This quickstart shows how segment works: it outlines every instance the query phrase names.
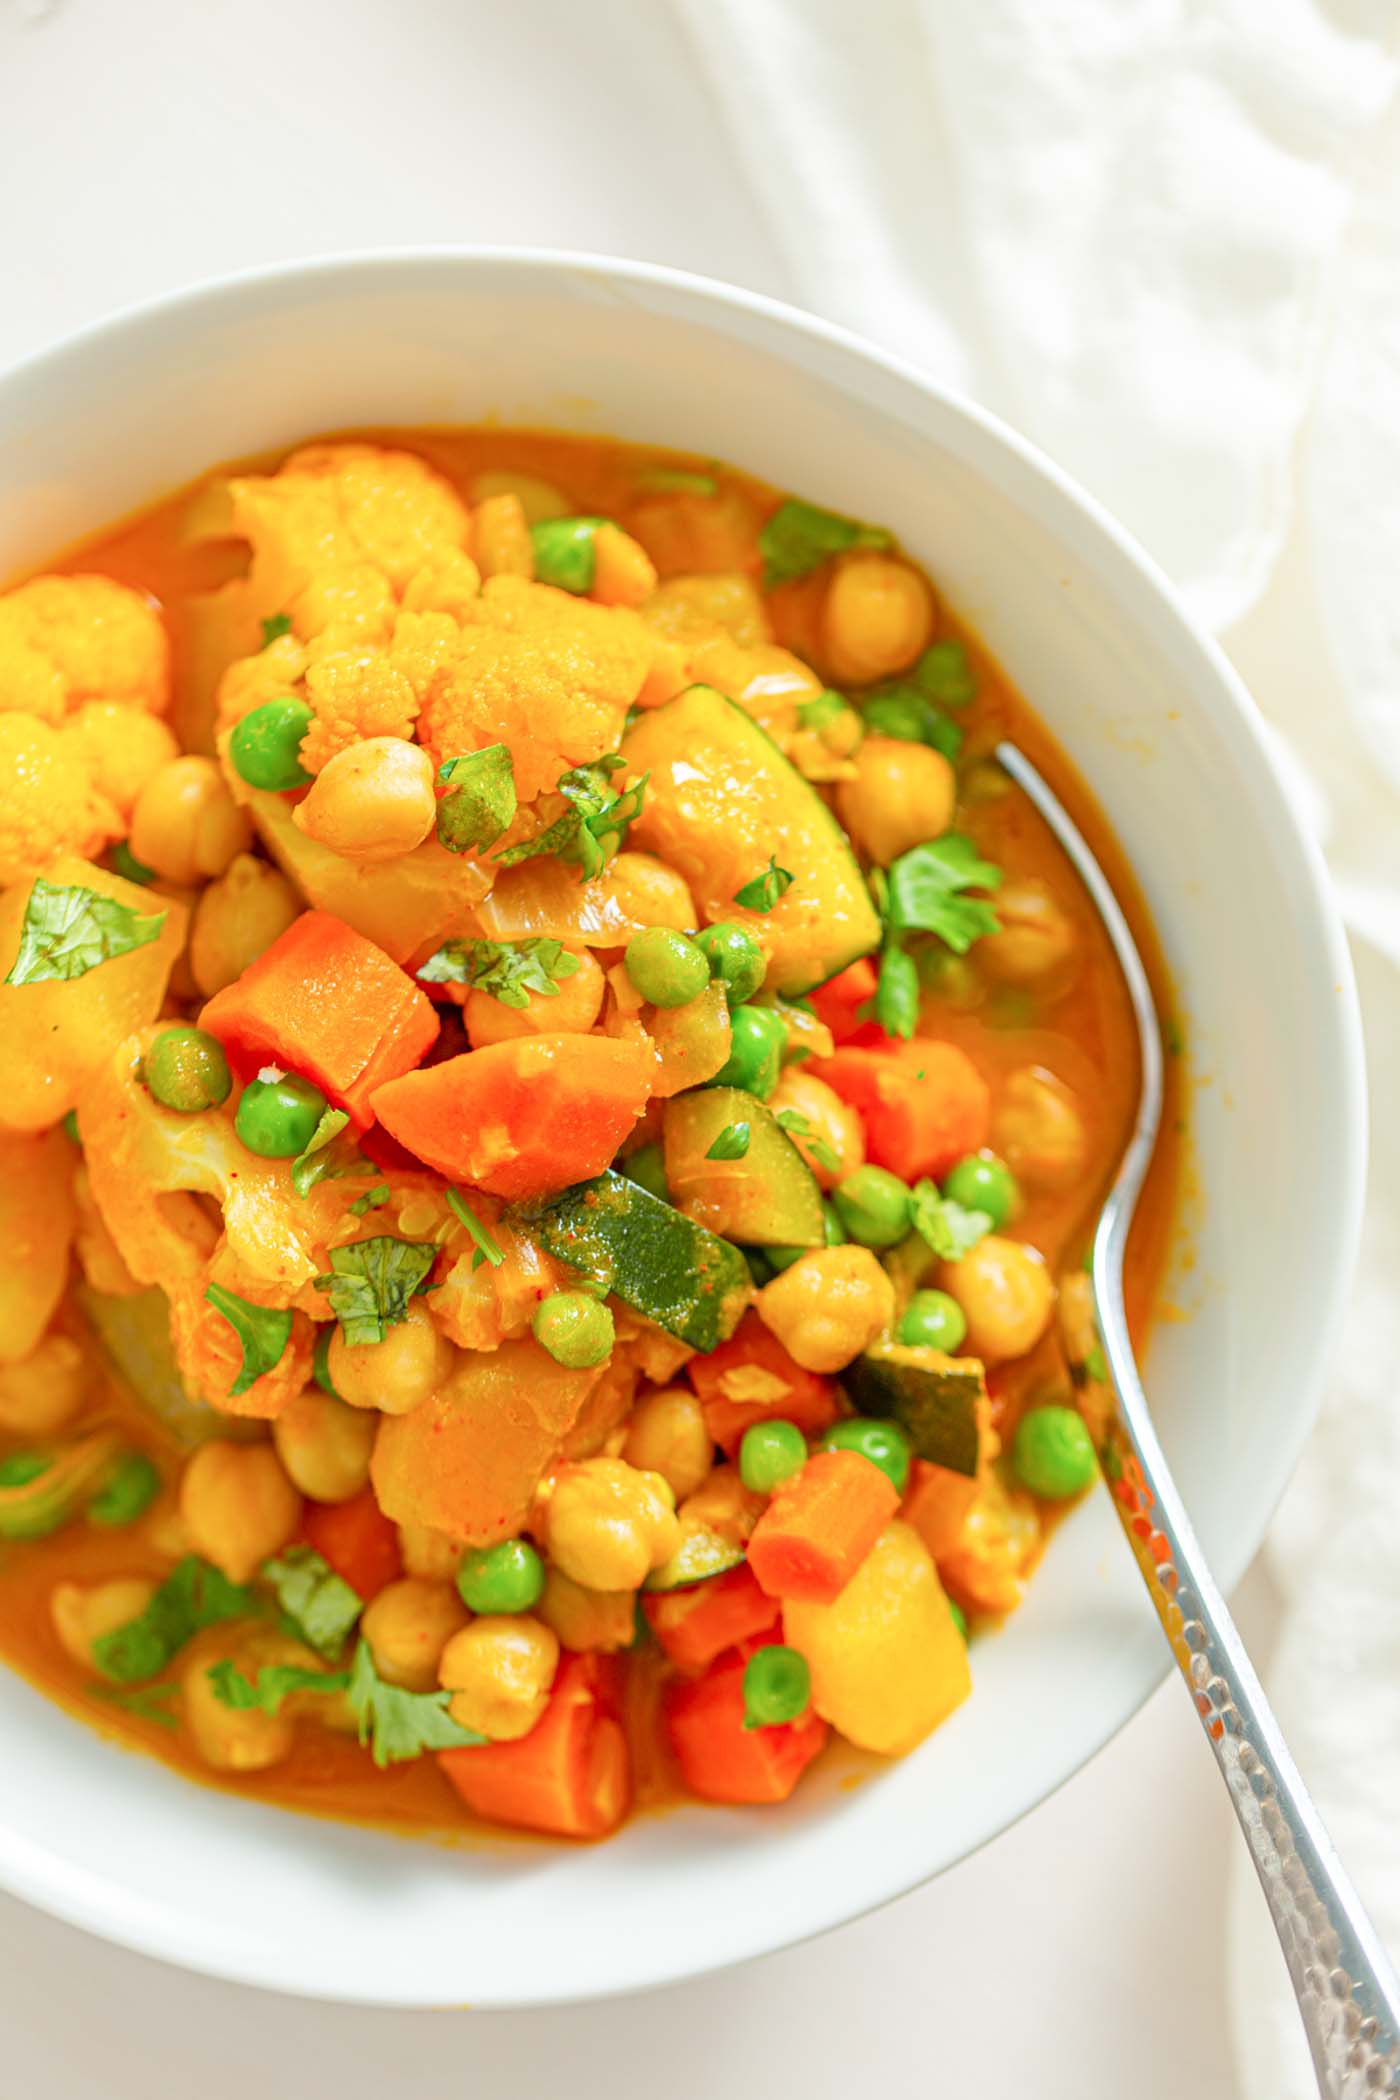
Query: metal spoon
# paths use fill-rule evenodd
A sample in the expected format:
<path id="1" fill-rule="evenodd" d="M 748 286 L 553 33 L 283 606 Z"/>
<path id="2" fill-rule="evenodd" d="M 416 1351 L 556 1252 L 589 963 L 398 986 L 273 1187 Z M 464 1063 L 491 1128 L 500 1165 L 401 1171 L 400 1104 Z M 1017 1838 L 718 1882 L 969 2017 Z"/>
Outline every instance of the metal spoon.
<path id="1" fill-rule="evenodd" d="M 1114 892 L 1080 831 L 1042 776 L 1013 744 L 1002 742 L 995 756 L 1036 806 L 1067 852 L 1099 913 L 1126 981 L 1140 1041 L 1141 1091 L 1135 1128 L 1095 1230 L 1091 1269 L 1098 1325 L 1117 1405 L 1099 1448 L 1118 1514 L 1226 1784 L 1272 1915 L 1299 2005 L 1321 2094 L 1332 2100 L 1400 2094 L 1400 1984 L 1294 1765 L 1226 1604 L 1214 1581 L 1158 1442 L 1132 1348 L 1124 1303 L 1123 1265 L 1130 1228 L 1159 1129 L 1164 1088 L 1160 1026 L 1144 965 Z"/>

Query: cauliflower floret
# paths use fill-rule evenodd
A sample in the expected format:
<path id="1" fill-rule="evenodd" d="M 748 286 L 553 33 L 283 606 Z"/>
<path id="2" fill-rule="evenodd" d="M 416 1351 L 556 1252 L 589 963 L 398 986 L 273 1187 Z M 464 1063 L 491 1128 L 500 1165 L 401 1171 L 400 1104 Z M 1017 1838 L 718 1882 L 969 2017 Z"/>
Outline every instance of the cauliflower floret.
<path id="1" fill-rule="evenodd" d="M 436 612 L 449 615 L 456 621 L 464 620 L 481 587 L 481 575 L 476 563 L 461 549 L 448 549 L 436 555 L 410 579 L 403 593 L 403 606 L 406 612 Z"/>
<path id="2" fill-rule="evenodd" d="M 315 652 L 306 672 L 305 689 L 316 715 L 300 747 L 301 762 L 308 771 L 316 774 L 337 753 L 362 740 L 380 737 L 412 738 L 418 708 L 412 685 L 381 651 L 364 648 L 334 651 L 318 657 Z"/>
<path id="3" fill-rule="evenodd" d="M 280 1414 L 305 1385 L 311 1373 L 314 1333 L 312 1324 L 302 1313 L 293 1313 L 290 1334 L 278 1362 L 236 1395 L 231 1392 L 243 1365 L 243 1348 L 232 1325 L 205 1296 L 210 1281 L 218 1281 L 216 1261 L 206 1270 L 169 1287 L 171 1347 L 186 1390 L 222 1413 L 268 1420 Z"/>
<path id="4" fill-rule="evenodd" d="M 36 871 L 63 852 L 90 859 L 124 831 L 123 818 L 113 801 L 94 786 L 90 773 L 73 757 L 60 730 L 30 713 L 0 711 L 0 889 Z"/>
<path id="5" fill-rule="evenodd" d="M 383 643 L 392 631 L 397 602 L 392 585 L 383 571 L 368 563 L 348 564 L 337 563 L 318 570 L 288 606 L 296 636 L 307 641 L 322 636 L 333 637 L 341 646 L 355 642 Z"/>
<path id="6" fill-rule="evenodd" d="M 61 725 L 60 734 L 68 753 L 105 792 L 127 824 L 142 789 L 158 769 L 179 754 L 179 743 L 165 722 L 145 710 L 125 702 L 95 701 L 83 704 Z"/>
<path id="7" fill-rule="evenodd" d="M 90 699 L 114 700 L 163 714 L 170 700 L 169 644 L 159 611 L 149 598 L 100 574 L 37 577 L 0 598 L 0 709 L 17 709 L 55 722 L 70 708 Z"/>
<path id="8" fill-rule="evenodd" d="M 289 607 L 320 572 L 371 564 L 399 595 L 415 572 L 440 550 L 466 548 L 469 536 L 468 511 L 445 480 L 416 455 L 356 442 L 310 446 L 290 456 L 274 476 L 236 477 L 230 484 L 234 531 L 250 540 L 254 553 L 251 583 L 258 600 Z"/>

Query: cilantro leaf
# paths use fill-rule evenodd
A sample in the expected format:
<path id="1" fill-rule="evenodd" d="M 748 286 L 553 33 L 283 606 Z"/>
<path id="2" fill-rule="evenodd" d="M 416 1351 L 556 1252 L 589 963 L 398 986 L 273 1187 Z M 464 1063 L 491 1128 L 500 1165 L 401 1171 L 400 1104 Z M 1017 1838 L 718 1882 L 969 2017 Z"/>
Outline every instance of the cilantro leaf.
<path id="1" fill-rule="evenodd" d="M 415 973 L 426 983 L 455 983 L 488 993 L 502 1004 L 518 1010 L 526 1008 L 532 993 L 547 997 L 558 996 L 558 982 L 577 973 L 581 960 L 556 939 L 533 935 L 517 941 L 498 942 L 486 939 L 448 940 Z"/>
<path id="2" fill-rule="evenodd" d="M 273 1588 L 281 1608 L 306 1643 L 329 1660 L 337 1657 L 364 1608 L 360 1597 L 313 1547 L 293 1544 L 263 1565 L 261 1575 Z"/>
<path id="3" fill-rule="evenodd" d="M 954 638 L 935 641 L 921 656 L 908 675 L 915 685 L 933 701 L 956 707 L 966 705 L 976 695 L 977 683 L 965 646 Z"/>
<path id="4" fill-rule="evenodd" d="M 999 930 L 1000 923 L 990 904 L 961 895 L 967 889 L 994 890 L 1002 880 L 1001 869 L 981 858 L 974 842 L 962 833 L 949 832 L 898 857 L 887 870 L 886 916 L 889 926 L 896 931 L 926 931 L 936 933 L 954 953 L 965 954 L 977 938 Z"/>
<path id="5" fill-rule="evenodd" d="M 807 574 L 834 556 L 855 547 L 886 548 L 892 543 L 889 531 L 867 525 L 797 499 L 788 499 L 780 505 L 760 531 L 758 545 L 764 559 L 763 584 L 766 590 Z"/>
<path id="6" fill-rule="evenodd" d="M 289 1665 L 271 1665 L 260 1668 L 251 1678 L 230 1659 L 223 1659 L 210 1667 L 206 1673 L 218 1701 L 233 1711 L 258 1711 L 275 1718 L 287 1696 L 302 1691 L 329 1693 L 347 1690 L 350 1682 L 349 1672 L 331 1673 Z"/>
<path id="7" fill-rule="evenodd" d="M 438 805 L 436 820 L 437 838 L 448 850 L 456 853 L 483 849 L 496 843 L 515 817 L 517 806 L 511 751 L 505 743 L 499 743 L 445 761 L 439 769 L 439 779 L 450 784 L 451 791 Z"/>
<path id="8" fill-rule="evenodd" d="M 792 1137 L 802 1137 L 806 1142 L 806 1150 L 811 1159 L 828 1171 L 835 1172 L 839 1165 L 838 1155 L 828 1141 L 812 1132 L 810 1118 L 797 1110 L 785 1109 L 776 1113 L 776 1121 Z"/>
<path id="9" fill-rule="evenodd" d="M 560 777 L 556 789 L 572 806 L 542 833 L 509 847 L 495 857 L 505 867 L 547 852 L 580 868 L 584 881 L 600 874 L 607 860 L 603 840 L 624 837 L 628 826 L 642 813 L 648 774 L 642 775 L 620 794 L 612 792 L 611 776 L 626 766 L 626 759 L 613 752 L 586 766 L 570 770 Z"/>
<path id="10" fill-rule="evenodd" d="M 265 1308 L 251 1303 L 217 1283 L 210 1283 L 204 1295 L 205 1301 L 226 1319 L 239 1339 L 242 1355 L 240 1369 L 229 1391 L 229 1398 L 236 1397 L 249 1389 L 256 1379 L 275 1368 L 285 1351 L 292 1329 L 292 1313 L 290 1309 Z"/>
<path id="11" fill-rule="evenodd" d="M 90 1693 L 137 1718 L 154 1722 L 164 1727 L 175 1728 L 178 1724 L 178 1715 L 168 1703 L 179 1695 L 179 1687 L 174 1681 L 125 1688 L 94 1682 L 86 1688 Z"/>
<path id="12" fill-rule="evenodd" d="M 951 762 L 957 760 L 963 741 L 963 732 L 944 711 L 915 686 L 906 683 L 894 682 L 875 689 L 864 697 L 862 712 L 867 730 L 877 735 L 925 744 L 937 750 Z"/>
<path id="13" fill-rule="evenodd" d="M 290 615 L 282 612 L 261 620 L 261 635 L 260 650 L 264 650 L 277 640 L 291 633 L 293 624 Z"/>
<path id="14" fill-rule="evenodd" d="M 910 1222 L 940 1260 L 958 1261 L 992 1229 L 993 1220 L 986 1212 L 969 1209 L 940 1195 L 935 1183 L 926 1177 L 915 1184 L 910 1196 Z"/>
<path id="15" fill-rule="evenodd" d="M 331 1249 L 331 1273 L 314 1278 L 315 1286 L 326 1293 L 347 1345 L 356 1346 L 383 1341 L 389 1327 L 405 1319 L 410 1299 L 423 1288 L 439 1251 L 432 1243 L 408 1242 L 385 1234 Z"/>
<path id="16" fill-rule="evenodd" d="M 725 1161 L 741 1159 L 747 1154 L 750 1142 L 750 1124 L 746 1121 L 739 1121 L 725 1126 L 717 1135 L 704 1156 L 710 1160 Z"/>
<path id="17" fill-rule="evenodd" d="M 347 1111 L 327 1107 L 322 1113 L 314 1131 L 304 1150 L 292 1160 L 290 1169 L 293 1188 L 298 1196 L 304 1199 L 317 1182 L 336 1171 L 334 1157 L 326 1151 L 333 1141 L 347 1126 L 350 1120 Z"/>
<path id="18" fill-rule="evenodd" d="M 83 885 L 56 885 L 36 876 L 26 905 L 17 953 L 4 982 L 15 986 L 46 981 L 70 981 L 107 962 L 156 940 L 167 918 L 165 909 L 145 916 L 126 904 Z"/>
<path id="19" fill-rule="evenodd" d="M 349 1206 L 350 1214 L 357 1217 L 363 1217 L 369 1210 L 380 1207 L 389 1201 L 391 1192 L 387 1183 L 379 1183 L 352 1202 Z"/>
<path id="20" fill-rule="evenodd" d="M 446 1200 L 454 1215 L 467 1231 L 476 1249 L 471 1266 L 474 1272 L 485 1261 L 494 1268 L 501 1266 L 505 1258 L 504 1251 L 458 1190 L 450 1185 L 446 1190 Z"/>
<path id="21" fill-rule="evenodd" d="M 892 941 L 883 950 L 874 1002 L 874 1018 L 887 1034 L 908 1039 L 913 1037 L 919 1014 L 919 984 L 917 968 L 912 958 Z"/>
<path id="22" fill-rule="evenodd" d="M 211 1626 L 260 1613 L 261 1601 L 252 1589 L 231 1582 L 214 1565 L 191 1554 L 178 1563 L 140 1614 L 92 1642 L 92 1659 L 100 1675 L 111 1683 L 130 1684 L 156 1677 L 196 1633 Z"/>
<path id="23" fill-rule="evenodd" d="M 747 909 L 766 914 L 771 912 L 795 880 L 791 872 L 778 866 L 774 855 L 770 855 L 768 866 L 763 872 L 746 883 L 734 893 L 733 902 Z"/>
<path id="24" fill-rule="evenodd" d="M 849 708 L 849 704 L 840 693 L 832 689 L 824 689 L 809 700 L 799 703 L 797 711 L 798 726 L 803 729 L 818 730 L 841 717 Z"/>
<path id="25" fill-rule="evenodd" d="M 425 1752 L 480 1744 L 488 1739 L 457 1724 L 447 1711 L 452 1692 L 413 1693 L 385 1683 L 377 1673 L 368 1642 L 361 1638 L 348 1681 L 349 1702 L 358 1724 L 361 1745 L 370 1744 L 374 1763 L 380 1768 L 414 1758 Z"/>

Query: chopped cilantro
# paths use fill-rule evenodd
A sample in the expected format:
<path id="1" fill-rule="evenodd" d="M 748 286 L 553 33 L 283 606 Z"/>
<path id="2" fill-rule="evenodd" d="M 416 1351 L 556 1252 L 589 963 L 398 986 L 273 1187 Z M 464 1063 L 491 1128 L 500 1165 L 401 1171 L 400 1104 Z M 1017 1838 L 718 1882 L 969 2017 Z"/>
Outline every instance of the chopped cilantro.
<path id="1" fill-rule="evenodd" d="M 127 1688 L 95 1682 L 87 1687 L 89 1692 L 137 1718 L 154 1722 L 163 1727 L 173 1728 L 178 1725 L 178 1715 L 168 1703 L 179 1695 L 179 1686 L 173 1680 Z"/>
<path id="2" fill-rule="evenodd" d="M 390 1199 L 390 1189 L 386 1183 L 379 1183 L 354 1200 L 349 1206 L 350 1215 L 362 1218 L 369 1210 L 384 1206 Z"/>
<path id="3" fill-rule="evenodd" d="M 498 841 L 516 815 L 517 801 L 510 748 L 502 742 L 445 761 L 439 769 L 439 779 L 449 784 L 451 790 L 438 805 L 436 821 L 437 838 L 449 850 L 456 853 L 484 849 Z"/>
<path id="4" fill-rule="evenodd" d="M 950 638 L 934 642 L 921 656 L 909 674 L 911 681 L 934 701 L 956 707 L 966 705 L 976 695 L 977 683 L 965 646 L 959 641 Z"/>
<path id="5" fill-rule="evenodd" d="M 778 866 L 774 855 L 770 855 L 768 866 L 762 873 L 744 884 L 734 893 L 733 902 L 746 909 L 765 914 L 770 913 L 793 883 L 794 878 L 791 872 Z"/>
<path id="6" fill-rule="evenodd" d="M 889 941 L 882 952 L 876 993 L 873 1004 L 875 1020 L 888 1035 L 910 1039 L 914 1035 L 920 1007 L 918 970 L 913 958 L 894 941 Z"/>
<path id="7" fill-rule="evenodd" d="M 405 1319 L 411 1298 L 424 1287 L 439 1250 L 431 1243 L 408 1242 L 385 1234 L 331 1249 L 331 1273 L 314 1278 L 316 1287 L 326 1293 L 347 1345 L 356 1346 L 382 1342 L 389 1327 Z"/>
<path id="8" fill-rule="evenodd" d="M 467 1231 L 476 1249 L 471 1266 L 474 1271 L 485 1262 L 497 1268 L 505 1261 L 504 1251 L 472 1209 L 458 1189 L 449 1186 L 446 1191 L 447 1202 L 454 1215 Z"/>
<path id="9" fill-rule="evenodd" d="M 527 1007 L 531 993 L 546 997 L 558 996 L 558 982 L 577 973 L 581 960 L 555 938 L 532 936 L 516 941 L 499 942 L 482 938 L 446 941 L 416 972 L 421 982 L 459 984 L 488 993 L 504 1005 L 519 1010 Z"/>
<path id="10" fill-rule="evenodd" d="M 277 640 L 292 632 L 292 618 L 286 613 L 278 613 L 262 620 L 260 649 L 264 650 Z"/>
<path id="11" fill-rule="evenodd" d="M 55 885 L 38 876 L 32 884 L 21 927 L 18 951 L 4 982 L 16 986 L 46 981 L 70 981 L 107 962 L 156 940 L 167 918 L 164 910 L 147 915 L 84 885 Z"/>
<path id="12" fill-rule="evenodd" d="M 889 531 L 864 524 L 797 499 L 789 499 L 781 503 L 760 532 L 758 544 L 764 560 L 763 583 L 766 590 L 804 576 L 834 556 L 855 547 L 886 549 L 891 543 Z"/>
<path id="13" fill-rule="evenodd" d="M 877 735 L 906 741 L 923 743 L 937 750 L 951 762 L 957 759 L 963 740 L 962 731 L 941 708 L 915 687 L 905 683 L 896 682 L 874 689 L 864 697 L 862 712 L 867 730 Z"/>
<path id="14" fill-rule="evenodd" d="M 840 693 L 830 689 L 824 689 L 810 699 L 799 703 L 797 711 L 798 727 L 808 730 L 818 730 L 837 719 L 848 710 L 848 703 Z"/>
<path id="15" fill-rule="evenodd" d="M 379 1768 L 409 1760 L 425 1752 L 481 1744 L 488 1739 L 457 1724 L 447 1711 L 452 1692 L 415 1693 L 387 1684 L 378 1676 L 368 1642 L 361 1638 L 347 1684 L 350 1704 L 358 1724 L 360 1742 L 371 1746 L 373 1761 Z"/>
<path id="16" fill-rule="evenodd" d="M 888 868 L 885 914 L 889 927 L 896 932 L 925 931 L 935 933 L 956 953 L 965 953 L 980 936 L 998 931 L 1000 924 L 990 904 L 960 894 L 968 889 L 993 890 L 1001 883 L 1001 869 L 981 858 L 974 842 L 962 833 L 949 832 L 898 857 Z"/>
<path id="17" fill-rule="evenodd" d="M 262 1607 L 255 1591 L 232 1582 L 210 1563 L 192 1554 L 181 1560 L 155 1592 L 146 1608 L 130 1621 L 98 1637 L 92 1644 L 93 1663 L 102 1677 L 111 1683 L 130 1684 L 156 1677 L 197 1632 L 211 1626 L 258 1614 Z"/>
<path id="18" fill-rule="evenodd" d="M 804 1138 L 807 1154 L 819 1165 L 829 1172 L 835 1172 L 839 1165 L 837 1154 L 828 1141 L 812 1132 L 810 1118 L 797 1110 L 785 1109 L 777 1112 L 776 1121 L 791 1136 Z"/>
<path id="19" fill-rule="evenodd" d="M 741 1159 L 748 1153 L 750 1142 L 750 1124 L 746 1121 L 739 1121 L 725 1126 L 717 1135 L 705 1154 L 708 1159 L 718 1161 L 728 1161 Z"/>
<path id="20" fill-rule="evenodd" d="M 351 1680 L 348 1672 L 333 1673 L 289 1665 L 265 1665 L 251 1678 L 230 1659 L 224 1659 L 211 1666 L 206 1673 L 215 1695 L 221 1704 L 234 1711 L 257 1711 L 275 1718 L 287 1696 L 302 1691 L 326 1693 L 346 1691 Z"/>
<path id="21" fill-rule="evenodd" d="M 518 842 L 495 856 L 506 867 L 542 854 L 551 854 L 568 863 L 578 865 L 585 881 L 598 876 L 606 863 L 605 840 L 623 838 L 630 823 L 641 814 L 648 775 L 642 775 L 621 793 L 613 793 L 610 777 L 626 766 L 626 760 L 617 752 L 563 774 L 556 789 L 572 807 L 534 838 Z"/>
<path id="22" fill-rule="evenodd" d="M 940 1260 L 958 1261 L 992 1229 L 993 1220 L 986 1212 L 969 1209 L 940 1195 L 935 1183 L 926 1177 L 915 1184 L 910 1196 L 910 1222 Z"/>
<path id="23" fill-rule="evenodd" d="M 209 1283 L 204 1298 L 231 1326 L 239 1341 L 242 1353 L 240 1369 L 229 1391 L 230 1399 L 247 1391 L 257 1378 L 273 1370 L 280 1361 L 291 1335 L 292 1313 L 290 1309 L 267 1308 L 253 1304 L 217 1283 Z"/>
<path id="24" fill-rule="evenodd" d="M 297 1635 L 328 1660 L 336 1658 L 360 1616 L 363 1602 L 353 1588 L 338 1575 L 317 1551 L 305 1545 L 292 1545 L 262 1566 L 262 1576 L 273 1588 L 281 1608 L 295 1628 Z"/>

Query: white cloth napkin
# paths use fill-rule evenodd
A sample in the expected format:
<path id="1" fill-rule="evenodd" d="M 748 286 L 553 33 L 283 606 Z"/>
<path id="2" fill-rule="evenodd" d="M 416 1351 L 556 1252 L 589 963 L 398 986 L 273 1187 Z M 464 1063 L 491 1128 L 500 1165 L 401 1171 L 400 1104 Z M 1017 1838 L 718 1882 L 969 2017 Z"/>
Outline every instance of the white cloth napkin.
<path id="1" fill-rule="evenodd" d="M 1395 86 L 1400 0 L 870 0 L 674 0 L 772 233 L 806 304 L 881 341 L 986 402 L 1038 441 L 1129 525 L 1176 579 L 1198 616 L 1221 631 L 1242 618 L 1268 585 L 1301 494 L 1310 553 L 1296 586 L 1319 597 L 1329 641 L 1312 682 L 1255 676 L 1255 695 L 1293 753 L 1301 814 L 1323 837 L 1356 943 L 1376 1097 L 1371 1189 L 1361 1272 L 1328 1407 L 1269 1542 L 1287 1607 L 1270 1686 L 1302 1767 L 1385 1935 L 1400 1950 L 1400 1822 L 1392 1780 L 1400 1734 L 1400 1419 L 1393 1402 L 1400 1324 L 1400 1108 L 1389 1096 L 1400 1057 L 1400 166 L 1350 231 L 1355 169 L 1382 125 Z M 1231 1902 L 1232 2014 L 1242 2100 L 1308 2100 L 1315 2090 L 1282 1963 L 1242 1849 Z"/>

